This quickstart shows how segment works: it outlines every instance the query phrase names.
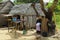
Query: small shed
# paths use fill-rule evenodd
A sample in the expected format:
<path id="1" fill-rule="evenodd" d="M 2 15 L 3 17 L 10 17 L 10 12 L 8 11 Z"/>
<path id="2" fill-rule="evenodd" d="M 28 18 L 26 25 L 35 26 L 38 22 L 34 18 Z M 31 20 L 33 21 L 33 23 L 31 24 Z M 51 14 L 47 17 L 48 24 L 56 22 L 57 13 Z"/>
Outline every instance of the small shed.
<path id="1" fill-rule="evenodd" d="M 9 14 L 16 15 L 20 15 L 20 17 L 21 19 L 23 15 L 24 16 L 25 22 L 23 23 L 27 26 L 25 27 L 35 27 L 36 21 L 36 15 L 35 11 L 31 5 L 33 3 L 27 3 L 25 4 L 15 5 L 9 13 Z M 41 9 L 40 5 L 41 4 L 37 3 L 36 2 L 35 7 L 38 12 L 40 16 L 45 16 Z"/>
<path id="2" fill-rule="evenodd" d="M 14 5 L 11 1 L 7 1 L 5 2 L 1 2 L 0 5 L 0 26 L 5 25 L 7 24 L 6 17 L 2 16 L 2 14 L 9 14 L 9 13 L 11 9 Z"/>
<path id="3" fill-rule="evenodd" d="M 8 14 L 11 9 L 14 5 L 11 1 L 7 1 L 5 2 L 1 2 L 0 5 L 0 14 Z"/>

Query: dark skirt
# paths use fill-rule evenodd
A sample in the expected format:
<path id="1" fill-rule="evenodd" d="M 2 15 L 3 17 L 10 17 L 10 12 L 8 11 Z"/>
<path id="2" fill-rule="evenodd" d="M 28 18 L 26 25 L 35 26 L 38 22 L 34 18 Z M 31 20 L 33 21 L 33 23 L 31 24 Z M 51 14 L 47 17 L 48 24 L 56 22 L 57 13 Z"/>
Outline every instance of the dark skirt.
<path id="1" fill-rule="evenodd" d="M 42 32 L 40 31 L 36 31 L 37 34 L 40 34 Z"/>

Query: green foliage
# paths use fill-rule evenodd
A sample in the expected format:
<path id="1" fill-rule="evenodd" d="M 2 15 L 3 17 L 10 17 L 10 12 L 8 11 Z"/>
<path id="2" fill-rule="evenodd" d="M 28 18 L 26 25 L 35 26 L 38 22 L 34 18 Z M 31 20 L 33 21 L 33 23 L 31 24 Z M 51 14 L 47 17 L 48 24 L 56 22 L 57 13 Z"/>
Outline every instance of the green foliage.
<path id="1" fill-rule="evenodd" d="M 21 4 L 25 2 L 17 2 L 19 3 L 15 2 L 14 4 Z"/>
<path id="2" fill-rule="evenodd" d="M 58 3 L 56 9 L 55 7 L 55 12 L 60 12 L 60 0 L 58 0 Z"/>
<path id="3" fill-rule="evenodd" d="M 2 0 L 0 0 L 1 3 Z"/>
<path id="4" fill-rule="evenodd" d="M 58 0 L 57 7 L 56 5 L 55 12 L 60 12 L 60 0 Z M 47 7 L 46 5 L 45 7 L 47 8 L 51 7 L 52 3 L 48 3 Z"/>
<path id="5" fill-rule="evenodd" d="M 44 7 L 49 8 L 52 4 L 53 3 L 47 3 L 49 4 Z"/>
<path id="6" fill-rule="evenodd" d="M 56 15 L 56 22 L 60 22 L 60 15 Z"/>
<path id="7" fill-rule="evenodd" d="M 24 3 L 28 3 L 39 2 L 41 0 L 15 0 L 15 2 L 13 3 L 17 4 Z"/>
<path id="8" fill-rule="evenodd" d="M 58 15 L 56 15 L 56 22 L 57 28 L 59 28 L 60 30 L 60 16 L 57 12 Z"/>
<path id="9" fill-rule="evenodd" d="M 56 23 L 59 24 L 60 22 L 60 12 L 56 12 L 55 16 L 56 14 L 55 18 L 56 16 Z"/>
<path id="10" fill-rule="evenodd" d="M 17 2 L 21 2 L 28 3 L 35 2 L 39 2 L 39 0 L 17 0 Z"/>

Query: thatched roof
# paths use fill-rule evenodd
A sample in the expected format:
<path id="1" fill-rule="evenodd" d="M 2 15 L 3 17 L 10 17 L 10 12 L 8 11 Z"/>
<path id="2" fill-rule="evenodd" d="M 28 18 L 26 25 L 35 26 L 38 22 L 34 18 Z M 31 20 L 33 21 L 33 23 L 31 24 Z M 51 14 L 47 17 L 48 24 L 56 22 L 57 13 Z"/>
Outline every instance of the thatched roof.
<path id="1" fill-rule="evenodd" d="M 13 6 L 14 4 L 10 1 L 6 1 L 8 2 L 1 2 L 0 5 L 0 13 L 9 13 L 9 12 Z"/>
<path id="2" fill-rule="evenodd" d="M 32 6 L 30 5 L 33 3 L 29 3 L 25 4 L 15 5 L 9 13 L 10 14 L 14 15 L 16 14 L 23 15 L 21 14 L 26 15 L 36 15 L 36 14 Z M 36 9 L 41 16 L 45 16 L 41 9 L 40 4 L 38 3 L 36 3 L 36 7 L 35 5 Z"/>

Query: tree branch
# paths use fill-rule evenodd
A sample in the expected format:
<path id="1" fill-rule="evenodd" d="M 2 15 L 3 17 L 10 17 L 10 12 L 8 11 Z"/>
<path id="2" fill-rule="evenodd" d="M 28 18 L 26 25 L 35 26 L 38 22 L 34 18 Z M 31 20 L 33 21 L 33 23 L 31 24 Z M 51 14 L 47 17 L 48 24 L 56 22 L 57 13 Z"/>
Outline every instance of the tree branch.
<path id="1" fill-rule="evenodd" d="M 37 18 L 39 16 L 40 16 L 35 7 L 35 3 L 32 3 L 31 5 L 36 13 Z"/>
<path id="2" fill-rule="evenodd" d="M 51 7 L 47 10 L 53 12 L 57 4 L 58 0 L 54 0 L 53 5 L 52 3 Z"/>
<path id="3" fill-rule="evenodd" d="M 41 8 L 45 15 L 46 15 L 47 12 L 44 7 L 44 3 L 43 0 L 40 0 L 40 2 Z"/>

